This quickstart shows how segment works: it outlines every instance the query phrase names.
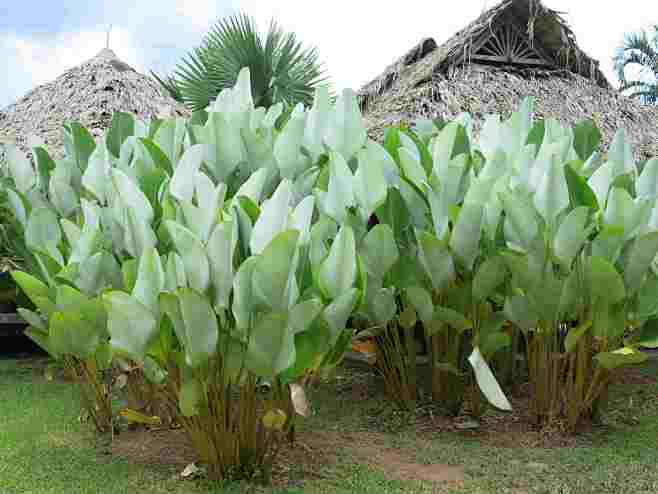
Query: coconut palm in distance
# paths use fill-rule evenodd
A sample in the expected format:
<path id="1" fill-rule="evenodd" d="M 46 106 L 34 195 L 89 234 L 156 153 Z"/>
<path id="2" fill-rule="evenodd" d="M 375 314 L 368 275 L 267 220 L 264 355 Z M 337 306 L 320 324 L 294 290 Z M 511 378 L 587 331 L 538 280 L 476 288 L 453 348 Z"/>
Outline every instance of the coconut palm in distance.
<path id="1" fill-rule="evenodd" d="M 614 58 L 614 64 L 620 81 L 622 91 L 628 91 L 628 95 L 641 99 L 644 103 L 654 104 L 658 103 L 658 24 L 652 27 L 653 34 L 649 34 L 645 31 L 628 33 Z M 633 80 L 628 80 L 625 73 L 628 66 L 640 69 L 637 78 Z"/>
<path id="2" fill-rule="evenodd" d="M 310 106 L 313 100 L 314 87 L 326 81 L 324 66 L 320 63 L 316 48 L 305 48 L 294 33 L 285 32 L 273 21 L 264 39 L 259 34 L 254 19 L 244 14 L 237 14 L 221 20 L 206 35 L 200 46 L 188 53 L 177 66 L 172 75 L 163 77 L 151 73 L 173 98 L 185 104 L 195 111 L 205 109 L 223 89 L 233 87 L 242 68 L 247 66 L 250 71 L 253 97 L 255 105 L 267 107 L 280 102 L 287 106 L 301 102 Z"/>

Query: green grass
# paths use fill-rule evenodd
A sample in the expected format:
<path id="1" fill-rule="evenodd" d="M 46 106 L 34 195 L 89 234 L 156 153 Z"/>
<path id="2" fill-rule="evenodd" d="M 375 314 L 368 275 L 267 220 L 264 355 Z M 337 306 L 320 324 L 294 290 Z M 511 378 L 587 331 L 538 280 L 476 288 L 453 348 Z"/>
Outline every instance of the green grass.
<path id="1" fill-rule="evenodd" d="M 318 493 L 429 493 L 433 492 L 478 493 L 560 493 L 597 494 L 658 493 L 658 384 L 640 385 L 613 390 L 611 424 L 597 430 L 571 448 L 498 447 L 489 442 L 450 433 L 438 433 L 431 437 L 424 435 L 420 447 L 415 427 L 401 421 L 390 421 L 376 434 L 386 447 L 396 448 L 405 459 L 421 464 L 442 463 L 464 467 L 464 484 L 454 488 L 415 481 L 396 480 L 390 473 L 369 465 L 363 456 L 355 456 L 356 446 L 351 440 L 329 444 L 326 459 L 309 468 L 292 469 L 291 478 L 306 477 L 303 486 L 274 490 L 258 489 L 244 485 L 213 486 L 205 482 L 181 481 L 175 469 L 162 466 L 145 466 L 104 453 L 90 426 L 77 421 L 79 406 L 75 389 L 70 385 L 56 381 L 48 382 L 23 361 L 0 360 L 0 494 L 54 493 L 102 493 L 137 492 L 148 494 L 269 492 L 279 494 Z M 370 400 L 356 402 L 348 397 L 336 398 L 330 386 L 314 394 L 317 414 L 302 425 L 297 439 L 312 445 L 313 430 L 339 439 L 343 434 L 350 438 L 372 432 L 372 410 L 381 403 Z M 655 375 L 655 367 L 646 370 Z"/>

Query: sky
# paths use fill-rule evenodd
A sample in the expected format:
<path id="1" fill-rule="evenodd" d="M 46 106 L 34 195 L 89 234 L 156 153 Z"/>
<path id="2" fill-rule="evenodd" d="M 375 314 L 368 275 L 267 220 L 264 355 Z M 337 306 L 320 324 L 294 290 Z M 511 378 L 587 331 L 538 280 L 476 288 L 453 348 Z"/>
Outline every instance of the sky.
<path id="1" fill-rule="evenodd" d="M 122 60 L 144 73 L 154 70 L 159 73 L 169 73 L 186 52 L 197 46 L 208 29 L 224 16 L 241 11 L 253 16 L 264 31 L 273 18 L 286 30 L 294 31 L 303 42 L 317 47 L 336 90 L 348 87 L 356 89 L 375 77 L 424 37 L 432 37 L 440 44 L 477 17 L 483 10 L 497 4 L 497 0 L 462 0 L 455 2 L 436 0 L 408 0 L 391 2 L 368 0 L 163 0 L 0 0 L 0 108 L 12 103 L 36 86 L 53 80 L 64 71 L 92 57 L 105 46 L 107 29 L 111 24 L 110 46 Z M 563 12 L 582 49 L 601 63 L 601 67 L 612 83 L 616 82 L 611 59 L 626 32 L 642 29 L 658 22 L 658 7 L 655 0 L 626 0 L 622 3 L 596 0 L 544 0 L 544 6 Z"/>

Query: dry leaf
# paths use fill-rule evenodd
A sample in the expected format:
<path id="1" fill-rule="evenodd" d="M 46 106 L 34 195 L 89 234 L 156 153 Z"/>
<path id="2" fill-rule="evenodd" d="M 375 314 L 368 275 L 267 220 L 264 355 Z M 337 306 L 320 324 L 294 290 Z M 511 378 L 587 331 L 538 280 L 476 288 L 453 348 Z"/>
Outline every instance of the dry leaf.
<path id="1" fill-rule="evenodd" d="M 184 469 L 181 473 L 181 478 L 186 478 L 194 476 L 198 474 L 199 474 L 200 470 L 196 465 L 195 463 L 189 463 Z"/>
<path id="2" fill-rule="evenodd" d="M 304 388 L 300 384 L 294 383 L 290 385 L 291 400 L 296 413 L 304 417 L 308 417 L 311 415 L 312 411 L 310 404 L 307 399 Z"/>

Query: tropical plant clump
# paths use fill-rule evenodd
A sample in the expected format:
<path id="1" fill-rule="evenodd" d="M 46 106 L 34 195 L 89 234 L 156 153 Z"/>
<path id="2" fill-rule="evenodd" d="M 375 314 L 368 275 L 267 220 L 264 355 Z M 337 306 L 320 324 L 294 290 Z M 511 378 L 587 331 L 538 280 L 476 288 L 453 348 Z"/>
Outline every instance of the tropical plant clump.
<path id="1" fill-rule="evenodd" d="M 113 429 L 112 390 L 117 381 L 133 393 L 133 402 L 150 401 L 150 407 L 121 409 L 121 417 L 147 423 L 158 422 L 161 409 L 184 427 L 211 478 L 267 478 L 281 444 L 293 431 L 296 416 L 311 413 L 303 388 L 311 377 L 338 366 L 354 335 L 351 320 L 361 319 L 380 340 L 380 366 L 392 398 L 399 407 L 413 411 L 419 396 L 415 336 L 419 329 L 429 348 L 433 399 L 453 413 L 466 409 L 478 417 L 489 404 L 506 411 L 512 408 L 494 374 L 516 360 L 516 340 L 525 342 L 533 414 L 540 425 L 560 417 L 574 430 L 581 422 L 595 419 L 616 371 L 645 360 L 641 346 L 657 346 L 658 159 L 637 165 L 623 131 L 618 132 L 606 156 L 598 152 L 600 133 L 589 121 L 567 129 L 554 120 L 533 121 L 530 99 L 507 120 L 489 116 L 476 140 L 468 114 L 453 122 L 423 121 L 411 128 L 389 128 L 383 146 L 367 138 L 354 93 L 347 90 L 332 104 L 326 88 L 317 89 L 312 107 L 297 105 L 279 128 L 282 103 L 267 109 L 254 105 L 249 69 L 243 69 L 234 88 L 224 89 L 210 106 L 207 119 L 137 121 L 128 114 L 117 113 L 107 134 L 98 143 L 77 123 L 66 126 L 67 157 L 54 162 L 43 147 L 34 148 L 35 164 L 11 147 L 6 190 L 15 223 L 35 263 L 12 275 L 35 306 L 20 311 L 30 325 L 26 333 L 53 356 L 64 360 L 80 379 L 88 411 L 100 432 Z"/>

